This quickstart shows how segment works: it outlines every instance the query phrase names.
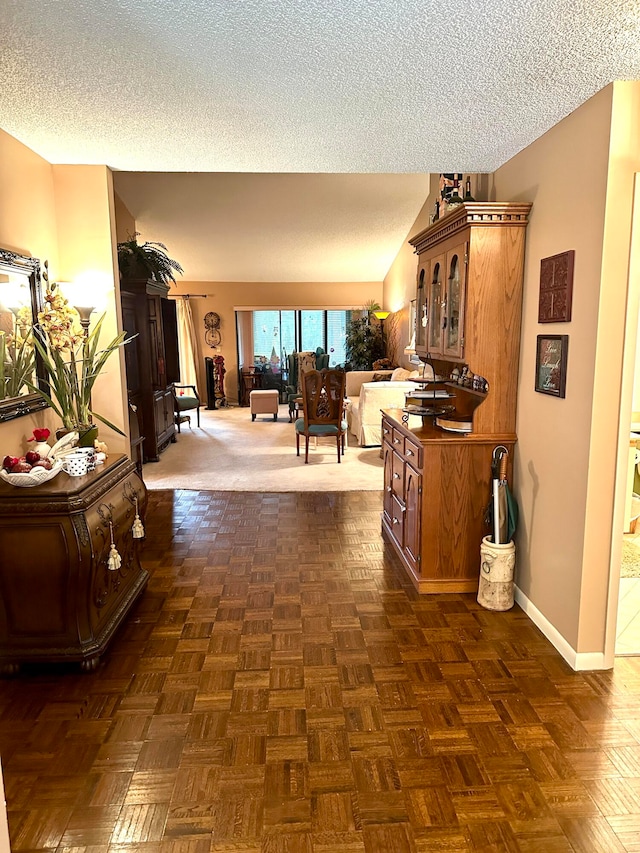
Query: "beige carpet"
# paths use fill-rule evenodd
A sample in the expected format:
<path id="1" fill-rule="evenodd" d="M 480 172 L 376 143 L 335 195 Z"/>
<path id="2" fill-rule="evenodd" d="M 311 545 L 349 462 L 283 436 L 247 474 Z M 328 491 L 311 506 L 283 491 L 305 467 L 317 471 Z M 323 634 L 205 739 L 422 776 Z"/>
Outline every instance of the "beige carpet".
<path id="1" fill-rule="evenodd" d="M 193 412 L 191 429 L 185 422 L 176 442 L 160 455 L 160 462 L 144 464 L 143 479 L 149 489 L 182 489 L 228 491 L 280 492 L 299 491 L 383 491 L 383 464 L 378 447 L 360 449 L 353 436 L 349 436 L 349 444 L 341 463 L 337 463 L 335 439 L 319 439 L 317 450 L 310 440 L 309 463 L 304 464 L 304 437 L 301 438 L 301 456 L 296 457 L 294 425 L 288 422 L 288 408 L 286 404 L 280 406 L 278 421 L 271 416 L 259 414 L 252 423 L 249 407 L 236 407 L 213 411 L 201 410 L 201 428 L 197 428 Z"/>

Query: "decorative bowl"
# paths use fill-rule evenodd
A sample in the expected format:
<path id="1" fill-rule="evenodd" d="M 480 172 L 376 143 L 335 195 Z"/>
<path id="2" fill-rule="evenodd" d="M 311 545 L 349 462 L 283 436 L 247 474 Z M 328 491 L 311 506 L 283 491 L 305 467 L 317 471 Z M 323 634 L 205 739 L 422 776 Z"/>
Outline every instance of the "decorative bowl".
<path id="1" fill-rule="evenodd" d="M 20 487 L 31 487 L 43 484 L 54 478 L 62 469 L 62 460 L 56 460 L 50 470 L 40 466 L 33 467 L 31 471 L 23 473 L 8 473 L 4 469 L 0 469 L 0 478 L 4 481 L 12 485 Z"/>

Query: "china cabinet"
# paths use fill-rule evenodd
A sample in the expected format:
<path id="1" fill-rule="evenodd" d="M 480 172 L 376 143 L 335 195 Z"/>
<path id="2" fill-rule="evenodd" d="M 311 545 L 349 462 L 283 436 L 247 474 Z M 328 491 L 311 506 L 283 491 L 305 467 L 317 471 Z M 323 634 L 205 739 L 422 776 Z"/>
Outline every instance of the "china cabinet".
<path id="1" fill-rule="evenodd" d="M 473 432 L 485 434 L 514 431 L 521 320 L 525 235 L 530 203 L 471 202 L 462 204 L 409 241 L 418 256 L 418 300 L 422 292 L 426 305 L 418 315 L 419 326 L 426 320 L 425 335 L 421 343 L 416 340 L 416 352 L 421 358 L 434 360 L 438 374 L 449 376 L 452 368 L 467 365 L 471 374 L 483 376 L 490 391 L 474 415 Z"/>
<path id="2" fill-rule="evenodd" d="M 418 255 L 416 310 L 417 318 L 416 351 L 423 360 L 430 361 L 443 381 L 408 396 L 406 409 L 383 411 L 384 504 L 382 520 L 383 535 L 392 544 L 419 592 L 467 592 L 477 589 L 481 540 L 487 533 L 484 516 L 491 492 L 491 461 L 494 448 L 503 444 L 511 454 L 516 440 L 515 428 L 525 235 L 530 204 L 469 202 L 462 204 L 409 241 Z M 408 414 L 429 403 L 441 416 L 422 416 L 422 427 L 409 426 Z M 434 400 L 429 400 L 428 388 L 434 387 Z"/>

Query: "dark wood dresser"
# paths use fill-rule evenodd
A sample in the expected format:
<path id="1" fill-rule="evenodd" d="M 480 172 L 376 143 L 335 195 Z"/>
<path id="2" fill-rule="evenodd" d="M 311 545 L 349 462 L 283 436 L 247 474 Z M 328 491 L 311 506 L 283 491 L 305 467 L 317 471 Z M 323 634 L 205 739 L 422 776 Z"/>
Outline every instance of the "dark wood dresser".
<path id="1" fill-rule="evenodd" d="M 5 674 L 16 672 L 21 664 L 33 661 L 79 661 L 84 670 L 94 670 L 102 653 L 147 583 L 148 574 L 140 565 L 140 553 L 144 540 L 133 538 L 132 530 L 137 500 L 140 516 L 143 521 L 147 502 L 146 489 L 132 461 L 123 455 L 113 455 L 93 472 L 73 478 L 62 472 L 50 482 L 31 488 L 19 488 L 0 481 L 0 671 Z M 115 546 L 121 557 L 121 566 L 114 571 L 107 567 L 113 533 Z"/>

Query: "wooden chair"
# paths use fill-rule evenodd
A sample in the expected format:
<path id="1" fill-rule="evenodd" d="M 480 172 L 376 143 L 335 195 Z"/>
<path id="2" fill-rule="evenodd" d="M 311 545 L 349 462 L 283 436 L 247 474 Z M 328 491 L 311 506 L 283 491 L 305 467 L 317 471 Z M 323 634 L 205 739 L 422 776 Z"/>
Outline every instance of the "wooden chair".
<path id="1" fill-rule="evenodd" d="M 343 412 L 343 405 L 345 390 L 345 372 L 337 370 L 307 370 L 301 376 L 303 416 L 295 421 L 297 455 L 300 456 L 300 436 L 305 435 L 305 464 L 308 464 L 309 438 L 321 436 L 336 436 L 338 463 L 341 463 L 341 455 L 344 451 L 347 425 Z"/>
<path id="2" fill-rule="evenodd" d="M 182 421 L 186 420 L 191 428 L 191 420 L 189 415 L 183 414 L 187 411 L 195 409 L 197 417 L 197 426 L 200 427 L 200 419 L 199 410 L 201 402 L 195 386 L 193 385 L 182 385 L 173 383 L 172 390 L 174 402 L 174 409 L 175 421 L 179 434 Z M 190 389 L 192 393 L 188 395 L 177 393 L 181 391 Z"/>

